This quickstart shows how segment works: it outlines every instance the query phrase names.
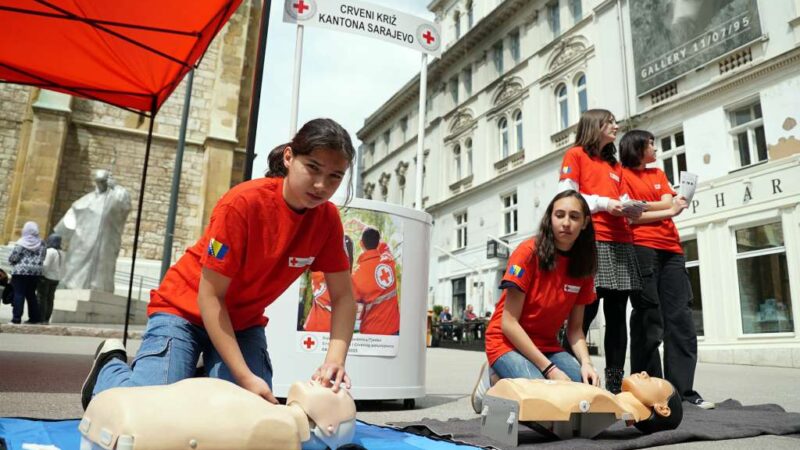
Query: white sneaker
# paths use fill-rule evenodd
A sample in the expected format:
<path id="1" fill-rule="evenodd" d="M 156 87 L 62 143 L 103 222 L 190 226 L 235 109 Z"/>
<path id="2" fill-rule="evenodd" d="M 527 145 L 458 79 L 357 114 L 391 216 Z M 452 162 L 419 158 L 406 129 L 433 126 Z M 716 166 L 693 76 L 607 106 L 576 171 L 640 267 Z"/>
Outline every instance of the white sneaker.
<path id="1" fill-rule="evenodd" d="M 491 374 L 492 370 L 485 361 L 481 367 L 479 377 L 477 380 L 471 395 L 471 402 L 473 409 L 476 413 L 480 414 L 482 410 L 482 403 L 487 391 L 491 386 Z"/>
<path id="2" fill-rule="evenodd" d="M 700 408 L 706 410 L 714 409 L 716 408 L 716 404 L 712 402 L 708 401 L 705 400 L 701 398 L 694 399 L 691 403 Z"/>

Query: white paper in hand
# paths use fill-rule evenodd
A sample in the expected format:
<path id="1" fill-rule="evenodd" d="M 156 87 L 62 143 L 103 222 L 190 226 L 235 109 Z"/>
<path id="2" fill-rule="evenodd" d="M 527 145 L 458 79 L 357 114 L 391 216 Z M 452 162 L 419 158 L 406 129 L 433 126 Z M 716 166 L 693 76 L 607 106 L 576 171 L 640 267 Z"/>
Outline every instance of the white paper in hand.
<path id="1" fill-rule="evenodd" d="M 697 175 L 686 171 L 680 171 L 680 183 L 678 193 L 679 195 L 684 197 L 687 202 L 691 202 L 696 189 L 698 177 Z"/>

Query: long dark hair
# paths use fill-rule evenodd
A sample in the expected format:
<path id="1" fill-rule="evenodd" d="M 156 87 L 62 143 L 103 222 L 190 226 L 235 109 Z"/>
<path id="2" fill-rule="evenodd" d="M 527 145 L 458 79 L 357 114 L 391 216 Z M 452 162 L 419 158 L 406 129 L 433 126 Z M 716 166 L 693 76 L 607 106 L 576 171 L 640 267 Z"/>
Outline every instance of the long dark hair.
<path id="1" fill-rule="evenodd" d="M 623 166 L 629 168 L 637 168 L 641 165 L 645 150 L 651 141 L 655 141 L 655 136 L 648 131 L 635 129 L 626 133 L 621 140 L 620 145 L 620 159 Z"/>
<path id="2" fill-rule="evenodd" d="M 598 156 L 603 160 L 614 166 L 618 163 L 615 156 L 616 150 L 613 142 L 606 144 L 602 149 L 600 146 L 603 126 L 611 120 L 615 120 L 614 116 L 610 111 L 603 109 L 591 109 L 586 111 L 582 114 L 578 124 L 576 135 L 576 140 L 574 145 L 581 146 L 588 155 L 593 157 Z"/>
<path id="3" fill-rule="evenodd" d="M 288 171 L 284 164 L 283 155 L 286 147 L 290 147 L 294 155 L 309 155 L 316 149 L 325 149 L 337 151 L 347 160 L 350 171 L 347 182 L 347 201 L 351 199 L 352 195 L 351 188 L 353 161 L 356 153 L 349 134 L 342 126 L 332 119 L 324 118 L 318 118 L 307 122 L 296 134 L 290 142 L 276 146 L 270 152 L 268 156 L 268 169 L 264 176 L 273 178 L 287 176 Z"/>
<path id="4" fill-rule="evenodd" d="M 556 264 L 556 248 L 552 222 L 552 217 L 554 205 L 558 200 L 569 197 L 577 199 L 581 205 L 584 216 L 588 221 L 587 227 L 581 230 L 570 252 L 569 265 L 567 269 L 568 276 L 575 278 L 581 278 L 594 275 L 597 269 L 597 261 L 595 242 L 595 235 L 589 207 L 582 195 L 575 190 L 566 190 L 556 195 L 547 207 L 540 224 L 540 229 L 536 244 L 536 252 L 541 270 L 550 271 L 554 269 Z"/>

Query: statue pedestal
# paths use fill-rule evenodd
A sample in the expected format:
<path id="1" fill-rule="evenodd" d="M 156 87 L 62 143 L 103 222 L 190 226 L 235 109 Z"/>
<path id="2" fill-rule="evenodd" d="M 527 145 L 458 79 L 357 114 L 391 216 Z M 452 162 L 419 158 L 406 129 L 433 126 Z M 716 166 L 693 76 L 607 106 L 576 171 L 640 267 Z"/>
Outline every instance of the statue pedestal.
<path id="1" fill-rule="evenodd" d="M 126 297 L 105 292 L 83 289 L 58 289 L 55 294 L 54 307 L 51 319 L 51 323 L 125 324 Z M 145 324 L 147 320 L 146 311 L 148 302 L 132 299 L 130 324 Z"/>

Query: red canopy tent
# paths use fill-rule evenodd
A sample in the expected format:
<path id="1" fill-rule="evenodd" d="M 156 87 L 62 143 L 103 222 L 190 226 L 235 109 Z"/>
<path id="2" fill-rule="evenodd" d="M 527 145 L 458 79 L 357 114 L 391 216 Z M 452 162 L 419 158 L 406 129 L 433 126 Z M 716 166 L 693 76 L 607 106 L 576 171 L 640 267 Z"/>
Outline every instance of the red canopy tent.
<path id="1" fill-rule="evenodd" d="M 124 336 L 126 340 L 145 184 L 151 147 L 154 116 L 190 69 L 196 66 L 212 40 L 238 7 L 242 0 L 0 0 L 0 82 L 29 85 L 105 102 L 151 118 L 145 154 L 135 228 Z"/>

